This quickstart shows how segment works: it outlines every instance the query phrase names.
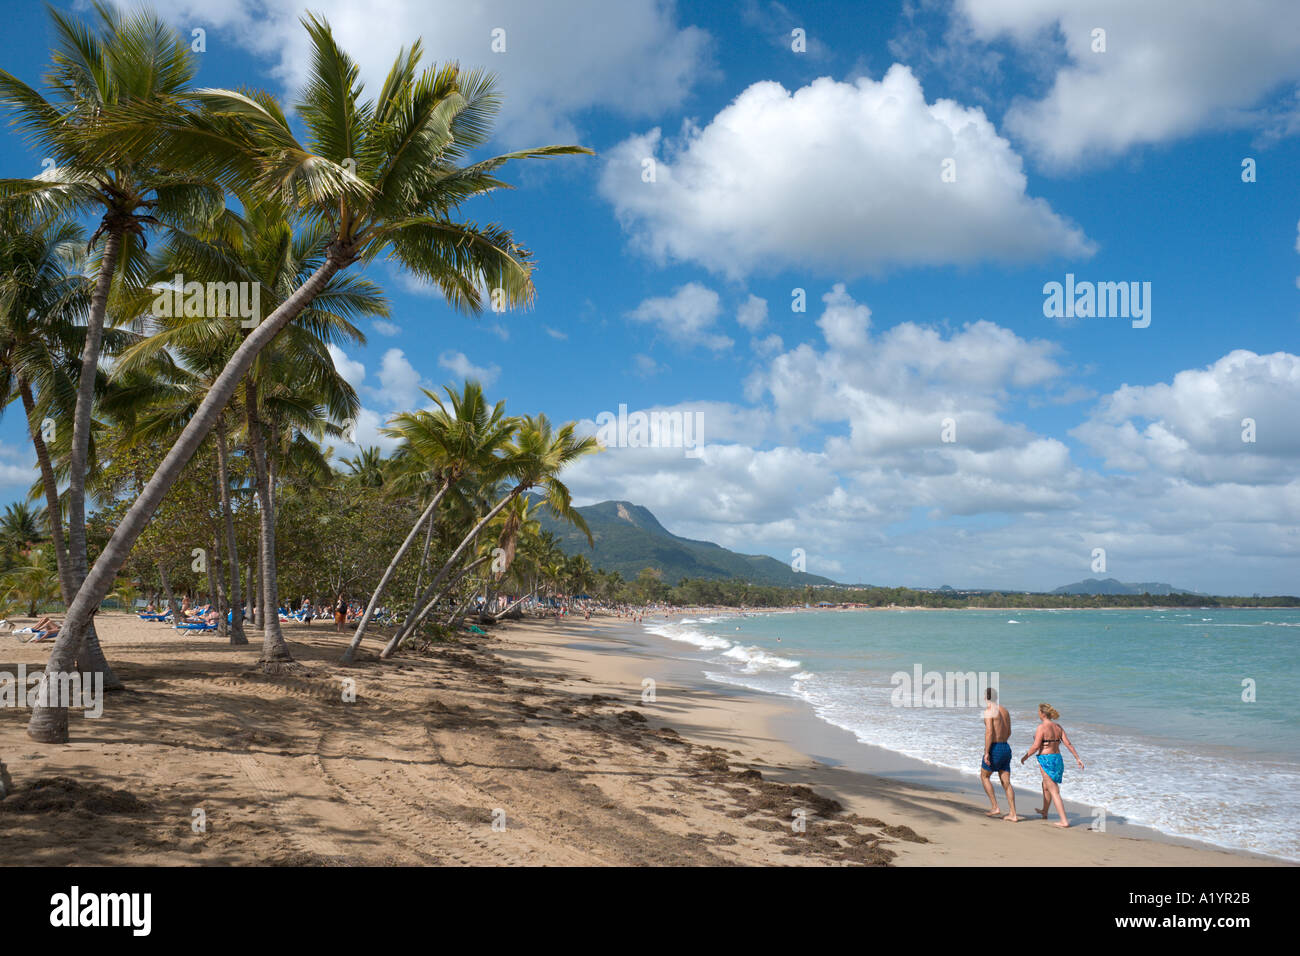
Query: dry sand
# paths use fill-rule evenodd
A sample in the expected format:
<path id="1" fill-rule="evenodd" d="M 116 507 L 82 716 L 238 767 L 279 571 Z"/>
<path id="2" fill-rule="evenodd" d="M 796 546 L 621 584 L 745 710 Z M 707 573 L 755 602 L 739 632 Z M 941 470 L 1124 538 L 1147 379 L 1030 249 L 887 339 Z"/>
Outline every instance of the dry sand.
<path id="1" fill-rule="evenodd" d="M 975 864 L 1205 866 L 1261 862 L 1249 856 L 1073 828 L 1063 832 L 1037 820 L 1015 825 L 985 818 L 979 800 L 818 765 L 774 738 L 769 728 L 781 702 L 658 682 L 653 703 L 643 699 L 642 678 L 662 668 L 622 646 L 625 621 L 531 621 L 495 628 L 491 634 L 383 663 L 376 658 L 383 636 L 368 637 L 360 663 L 348 669 L 336 663 L 346 638 L 326 623 L 284 629 L 303 671 L 294 677 L 264 678 L 256 667 L 261 643 L 235 649 L 213 635 L 198 636 L 106 611 L 97 620 L 106 653 L 129 690 L 108 697 L 101 719 L 72 716 L 69 745 L 40 745 L 25 735 L 26 709 L 0 708 L 0 759 L 13 785 L 0 806 L 0 862 L 11 865 L 342 864 L 552 865 Z M 0 671 L 43 665 L 49 649 L 0 634 Z M 348 680 L 355 682 L 355 702 L 344 700 Z"/>

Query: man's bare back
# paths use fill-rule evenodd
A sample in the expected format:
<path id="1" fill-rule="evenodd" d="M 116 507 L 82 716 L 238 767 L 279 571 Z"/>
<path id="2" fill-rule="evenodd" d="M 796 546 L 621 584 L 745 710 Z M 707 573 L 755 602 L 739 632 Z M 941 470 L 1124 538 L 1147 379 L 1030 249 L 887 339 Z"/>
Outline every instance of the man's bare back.
<path id="1" fill-rule="evenodd" d="M 992 722 L 992 742 L 999 743 L 1008 741 L 1010 736 L 1010 718 L 1007 709 L 1002 705 L 991 702 L 984 714 L 984 720 Z"/>

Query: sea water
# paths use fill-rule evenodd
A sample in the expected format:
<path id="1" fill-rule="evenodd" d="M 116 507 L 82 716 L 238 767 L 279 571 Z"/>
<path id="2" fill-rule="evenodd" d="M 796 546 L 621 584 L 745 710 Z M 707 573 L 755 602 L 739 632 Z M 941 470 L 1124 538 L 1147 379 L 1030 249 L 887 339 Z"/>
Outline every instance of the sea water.
<path id="1" fill-rule="evenodd" d="M 1050 702 L 1087 768 L 1080 772 L 1064 745 L 1064 796 L 1119 819 L 1214 844 L 1300 861 L 1300 610 L 1250 609 L 961 610 L 893 610 L 780 612 L 646 621 L 648 631 L 675 642 L 709 679 L 803 699 L 823 721 L 852 732 L 860 742 L 975 776 L 984 731 L 977 698 L 962 706 L 899 706 L 900 673 L 988 673 L 1012 717 L 1013 782 L 1024 813 L 1041 798 L 1041 775 L 1033 758 L 1021 766 L 1018 758 L 1032 745 L 1038 703 Z"/>

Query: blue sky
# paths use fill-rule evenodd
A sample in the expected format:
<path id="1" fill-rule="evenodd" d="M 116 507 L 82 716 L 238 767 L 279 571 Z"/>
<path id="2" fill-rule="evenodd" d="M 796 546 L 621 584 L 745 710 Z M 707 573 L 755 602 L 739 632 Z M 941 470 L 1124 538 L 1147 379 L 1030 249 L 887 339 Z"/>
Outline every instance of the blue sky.
<path id="1" fill-rule="evenodd" d="M 1219 593 L 1296 593 L 1300 363 L 1293 351 L 1300 305 L 1296 173 L 1300 168 L 1300 8 L 1284 0 L 1229 6 L 1210 0 L 978 0 L 851 3 L 449 2 L 316 2 L 374 90 L 400 45 L 423 35 L 428 56 L 496 70 L 504 97 L 497 147 L 580 141 L 599 154 L 512 167 L 518 190 L 466 208 L 467 217 L 507 223 L 537 259 L 535 309 L 467 320 L 385 264 L 369 269 L 393 300 L 392 325 L 367 327 L 368 345 L 335 356 L 364 399 L 357 442 L 370 445 L 390 414 L 425 402 L 418 390 L 476 374 L 513 411 L 587 423 L 620 406 L 699 413 L 702 449 L 613 447 L 568 473 L 579 504 L 620 497 L 649 507 L 671 531 L 785 559 L 803 548 L 808 570 L 848 582 L 1046 588 L 1089 576 L 1155 581 Z M 306 60 L 296 2 L 177 2 L 166 13 L 182 31 L 204 30 L 200 85 L 258 85 L 291 99 Z M 1151 283 L 1150 326 L 1113 316 L 1057 321 L 1043 314 L 1045 283 L 1078 281 Z M 5 3 L 4 68 L 34 83 L 46 65 L 49 32 L 41 5 Z M 33 455 L 14 407 L 0 422 L 0 496 L 19 498 L 33 478 Z M 13 133 L 0 137 L 3 176 L 32 175 L 41 165 Z M 1242 182 L 1242 161 L 1255 160 L 1256 182 Z M 805 290 L 806 312 L 790 310 L 795 289 Z M 1255 441 L 1242 441 L 1242 419 L 1255 420 Z"/>

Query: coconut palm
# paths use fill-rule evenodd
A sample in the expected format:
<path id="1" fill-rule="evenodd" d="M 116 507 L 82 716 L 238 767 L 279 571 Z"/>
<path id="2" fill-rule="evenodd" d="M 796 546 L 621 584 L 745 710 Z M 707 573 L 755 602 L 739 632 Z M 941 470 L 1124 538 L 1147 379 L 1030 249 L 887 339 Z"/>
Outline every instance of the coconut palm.
<path id="1" fill-rule="evenodd" d="M 74 417 L 88 331 L 83 322 L 90 303 L 91 288 L 86 276 L 81 229 L 59 218 L 40 220 L 29 210 L 4 206 L 0 227 L 6 239 L 0 251 L 0 401 L 7 403 L 17 394 L 24 409 L 40 475 L 33 497 L 43 493 L 63 601 L 70 604 L 76 589 L 75 564 L 69 552 L 63 526 L 64 505 L 58 490 L 59 475 L 70 479 L 74 430 L 66 426 Z M 105 662 L 92 623 L 79 652 L 79 669 L 102 672 L 107 691 L 120 690 L 122 685 Z M 101 354 L 115 355 L 135 337 L 119 329 L 103 329 L 101 337 Z M 97 368 L 92 381 L 93 395 L 103 395 L 107 377 Z M 84 484 L 97 471 L 93 455 L 82 475 Z M 87 448 L 93 448 L 93 434 L 87 438 Z"/>
<path id="2" fill-rule="evenodd" d="M 193 96 L 200 109 L 177 113 L 174 101 L 163 105 L 140 99 L 134 115 L 91 138 L 108 159 L 140 152 L 201 179 L 216 178 L 236 190 L 252 190 L 262 197 L 281 196 L 312 227 L 330 235 L 326 256 L 310 277 L 258 324 L 238 348 L 147 485 L 119 523 L 68 609 L 63 630 L 51 653 L 47 674 L 66 672 L 92 614 L 154 510 L 210 430 L 259 352 L 315 298 L 332 276 L 355 263 L 387 256 L 442 291 L 452 306 L 474 313 L 481 310 L 484 289 L 503 307 L 528 305 L 533 295 L 530 256 L 503 227 L 459 220 L 462 203 L 506 186 L 495 174 L 511 159 L 589 152 L 578 147 L 540 147 L 463 165 L 470 152 L 487 142 L 498 102 L 491 76 L 479 71 L 464 73 L 454 65 L 419 72 L 420 44 L 400 53 L 376 100 L 362 100 L 357 65 L 337 46 L 327 23 L 311 15 L 304 20 L 312 46 L 310 76 L 297 110 L 308 130 L 307 143 L 300 143 L 280 105 L 268 94 L 209 89 Z M 29 736 L 52 743 L 67 740 L 66 709 L 37 707 L 29 725 Z"/>
<path id="3" fill-rule="evenodd" d="M 12 109 L 17 123 L 54 166 L 31 180 L 0 180 L 0 195 L 10 207 L 54 211 L 66 215 L 95 212 L 102 217 L 89 246 L 103 239 L 87 315 L 70 448 L 68 502 L 68 544 L 72 583 L 79 587 L 88 571 L 85 532 L 85 485 L 90 440 L 92 407 L 110 291 L 117 273 L 135 274 L 142 264 L 146 228 L 186 227 L 209 215 L 221 197 L 217 184 L 158 165 L 147 146 L 107 159 L 95 140 L 130 106 L 170 104 L 187 89 L 196 69 L 187 41 L 150 11 L 123 12 L 108 4 L 96 3 L 97 23 L 93 26 L 49 8 L 57 41 L 45 82 L 49 98 L 5 71 L 0 71 L 0 102 Z M 85 643 L 86 665 L 105 673 L 105 687 L 121 687 L 103 657 L 93 631 L 82 622 L 75 630 L 75 640 Z"/>
<path id="4" fill-rule="evenodd" d="M 51 542 L 54 548 L 65 600 L 70 600 L 74 589 L 67 564 L 66 546 L 58 488 L 45 426 L 56 404 L 64 415 L 71 410 L 75 398 L 65 356 L 77 350 L 77 320 L 88 304 L 89 286 L 77 269 L 80 263 L 75 248 L 84 238 L 78 227 L 61 219 L 37 224 L 11 212 L 0 223 L 5 240 L 0 250 L 0 400 L 6 404 L 16 396 L 22 401 L 39 467 Z"/>
<path id="5" fill-rule="evenodd" d="M 9 503 L 0 517 L 0 539 L 6 547 L 15 550 L 23 550 L 32 544 L 40 543 L 43 539 L 40 526 L 42 516 L 40 508 L 34 509 L 24 502 Z"/>
<path id="6" fill-rule="evenodd" d="M 315 335 L 322 327 L 330 330 L 331 337 L 355 341 L 360 333 L 338 313 L 323 315 L 314 305 L 263 353 L 245 381 L 241 404 L 244 414 L 243 432 L 249 458 L 254 464 L 260 528 L 259 549 L 262 562 L 260 609 L 278 608 L 276 584 L 275 512 L 274 499 L 279 473 L 286 468 L 301 473 L 309 470 L 319 477 L 329 472 L 328 464 L 313 438 L 323 437 L 328 423 L 354 417 L 360 404 L 353 388 L 339 375 L 325 346 Z M 182 320 L 130 350 L 117 365 L 116 376 L 126 378 L 152 362 L 170 386 L 152 397 L 145 409 L 134 412 L 137 418 L 131 431 L 134 441 L 155 444 L 171 439 L 191 419 L 219 370 L 223 352 L 235 345 L 224 335 L 231 326 Z M 238 557 L 229 489 L 226 415 L 221 416 L 215 438 L 216 487 L 221 498 L 223 524 L 232 573 L 231 588 L 232 609 L 239 608 Z M 279 627 L 278 615 L 263 614 L 264 662 L 279 665 L 292 660 Z M 379 308 L 370 292 L 356 289 L 346 298 L 353 308 Z M 232 616 L 231 643 L 247 643 L 235 612 Z"/>
<path id="7" fill-rule="evenodd" d="M 383 488 L 385 481 L 385 460 L 379 447 L 371 446 L 360 450 L 360 454 L 351 458 L 342 460 L 347 469 L 349 479 L 359 487 L 374 488 Z"/>
<path id="8" fill-rule="evenodd" d="M 533 515 L 536 502 L 529 496 L 521 495 L 504 508 L 494 522 L 498 530 L 491 571 L 485 584 L 484 611 L 480 618 L 482 623 L 490 623 L 507 615 L 536 591 L 535 575 L 537 564 L 534 556 L 541 545 L 541 524 Z M 513 582 L 523 595 L 496 614 L 490 611 L 494 589 L 507 581 Z M 529 573 L 534 577 L 532 591 L 528 590 Z"/>
<path id="9" fill-rule="evenodd" d="M 8 592 L 15 598 L 28 605 L 28 615 L 34 617 L 40 607 L 59 598 L 60 589 L 57 573 L 47 567 L 43 550 L 38 548 L 30 551 L 25 557 L 25 561 L 0 577 L 0 588 Z"/>
<path id="10" fill-rule="evenodd" d="M 284 446 L 284 428 L 300 433 L 304 428 L 323 436 L 327 420 L 342 421 L 353 418 L 359 409 L 359 399 L 350 385 L 338 374 L 329 355 L 319 341 L 304 333 L 279 340 L 262 355 L 263 373 L 250 372 L 244 388 L 245 428 L 252 460 L 259 503 L 262 569 L 260 601 L 264 640 L 262 665 L 271 674 L 291 665 L 293 659 L 280 627 L 275 532 L 276 461 L 291 460 L 296 452 L 298 469 L 309 463 L 319 478 L 330 471 L 318 447 L 309 441 L 291 440 Z M 285 349 L 291 343 L 299 348 Z"/>
<path id="11" fill-rule="evenodd" d="M 130 581 L 120 580 L 113 591 L 109 593 L 108 598 L 117 602 L 122 609 L 129 612 L 134 609 L 139 594 L 138 590 Z"/>
<path id="12" fill-rule="evenodd" d="M 249 282 L 258 285 L 258 305 L 268 312 L 285 299 L 314 272 L 325 255 L 329 236 L 317 228 L 294 233 L 284 205 L 272 201 L 246 204 L 243 216 L 228 213 L 197 235 L 173 235 L 159 258 L 146 284 L 124 299 L 140 326 L 154 333 L 122 356 L 115 375 L 127 375 L 163 356 L 175 355 L 182 368 L 164 358 L 173 381 L 195 370 L 181 393 L 169 399 L 156 429 L 141 436 L 151 441 L 172 440 L 189 423 L 243 339 L 243 322 L 232 321 L 230 303 L 212 315 L 155 315 L 152 306 L 158 289 L 177 274 L 213 283 Z M 336 422 L 352 418 L 360 406 L 354 391 L 338 374 L 327 348 L 328 344 L 364 344 L 365 337 L 351 321 L 362 316 L 387 316 L 388 306 L 378 287 L 365 279 L 334 275 L 253 365 L 244 384 L 242 405 L 245 437 L 254 469 L 260 515 L 267 517 L 259 548 L 264 571 L 266 556 L 275 554 L 273 509 L 275 456 L 268 458 L 265 446 L 279 419 L 300 426 L 317 421 L 317 399 L 324 401 Z M 266 660 L 272 664 L 291 660 L 276 617 L 263 615 Z M 228 494 L 223 503 L 232 576 L 232 605 L 239 607 L 238 559 Z M 216 421 L 218 482 L 226 489 L 228 416 L 223 411 Z M 241 612 L 232 615 L 231 642 L 244 643 Z M 262 422 L 265 402 L 271 402 L 270 423 Z M 320 470 L 326 470 L 317 448 L 310 446 Z M 279 605 L 260 598 L 257 606 L 264 610 Z M 293 447 L 301 458 L 306 447 L 299 441 Z"/>
<path id="13" fill-rule="evenodd" d="M 393 460 L 392 492 L 411 495 L 430 500 L 393 557 L 375 589 L 341 662 L 351 663 L 382 595 L 425 523 L 431 536 L 435 512 L 449 490 L 464 479 L 489 480 L 498 475 L 503 451 L 515 431 L 516 421 L 505 415 L 504 401 L 489 407 L 479 382 L 466 381 L 460 392 L 445 386 L 446 400 L 427 389 L 424 393 L 437 407 L 436 411 L 422 410 L 397 414 L 384 432 L 402 442 Z"/>
<path id="14" fill-rule="evenodd" d="M 475 523 L 417 601 L 408 620 L 381 652 L 381 658 L 388 658 L 405 638 L 428 616 L 442 595 L 438 588 L 487 524 L 520 495 L 533 488 L 540 489 L 542 501 L 552 513 L 580 528 L 591 542 L 591 535 L 582 516 L 572 507 L 570 491 L 558 478 L 559 473 L 572 462 L 600 448 L 594 436 L 576 435 L 576 423 L 570 422 L 555 430 L 545 415 L 521 418 L 514 437 L 506 449 L 501 469 L 513 484 L 494 506 Z"/>

